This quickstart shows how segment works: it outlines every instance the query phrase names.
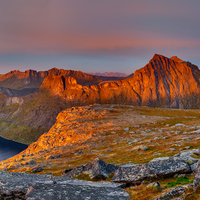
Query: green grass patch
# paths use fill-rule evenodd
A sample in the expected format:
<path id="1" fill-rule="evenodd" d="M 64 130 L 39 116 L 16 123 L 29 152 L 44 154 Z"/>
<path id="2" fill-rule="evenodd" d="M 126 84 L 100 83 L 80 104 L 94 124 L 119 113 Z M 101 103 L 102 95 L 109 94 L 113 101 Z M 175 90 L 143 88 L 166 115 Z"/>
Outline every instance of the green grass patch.
<path id="1" fill-rule="evenodd" d="M 80 180 L 84 180 L 91 181 L 91 179 L 89 175 L 87 174 L 82 173 L 78 175 L 74 177 L 72 177 Z"/>
<path id="2" fill-rule="evenodd" d="M 0 121 L 0 133 L 2 137 L 8 138 L 15 141 L 26 143 L 31 143 L 37 140 L 46 130 L 39 128 L 30 127 L 26 127 L 21 125 L 19 126 L 13 123 L 6 122 Z"/>
<path id="3" fill-rule="evenodd" d="M 177 180 L 173 181 L 167 183 L 164 188 L 173 187 L 175 187 L 179 185 L 184 185 L 193 183 L 193 180 L 189 180 L 189 178 L 185 176 L 183 177 L 178 177 Z"/>

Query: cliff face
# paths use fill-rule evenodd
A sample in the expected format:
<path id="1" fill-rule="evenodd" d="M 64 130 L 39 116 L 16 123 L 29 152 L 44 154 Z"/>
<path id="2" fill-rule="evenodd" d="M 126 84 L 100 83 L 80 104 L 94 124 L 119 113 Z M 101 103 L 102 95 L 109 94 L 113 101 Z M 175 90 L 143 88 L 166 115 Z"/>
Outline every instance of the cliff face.
<path id="1" fill-rule="evenodd" d="M 76 79 L 78 83 L 82 85 L 93 84 L 99 83 L 101 80 L 95 76 L 88 74 L 86 74 L 80 71 L 66 70 L 54 68 L 51 69 L 47 71 L 40 71 L 38 72 L 34 70 L 28 70 L 24 72 L 16 71 L 12 71 L 6 74 L 0 75 L 0 87 L 2 87 L 14 89 L 35 88 L 39 88 L 41 85 L 45 77 L 49 75 L 61 75 L 65 77 L 72 77 Z"/>
<path id="2" fill-rule="evenodd" d="M 133 88 L 141 98 L 141 104 L 144 105 L 156 106 L 177 107 L 195 107 L 194 103 L 196 102 L 197 107 L 197 99 L 196 97 L 199 93 L 199 85 L 200 71 L 197 66 L 193 65 L 189 62 L 185 62 L 176 57 L 169 58 L 156 54 L 145 67 L 135 72 L 133 78 L 130 78 L 129 81 Z"/>
<path id="3" fill-rule="evenodd" d="M 97 85 L 83 86 L 77 84 L 73 78 L 67 79 L 63 77 L 50 76 L 45 79 L 40 89 L 44 89 L 45 88 L 53 94 L 58 95 L 63 98 L 67 102 L 83 104 L 94 103 L 122 103 L 138 105 L 143 105 L 161 107 L 190 108 L 199 108 L 199 87 L 200 71 L 197 66 L 193 65 L 189 62 L 185 62 L 176 57 L 169 58 L 156 54 L 146 66 L 136 71 L 133 75 L 133 77 L 120 81 L 103 82 Z"/>
<path id="4" fill-rule="evenodd" d="M 48 76 L 44 79 L 44 80 L 40 88 L 42 90 L 50 91 L 53 95 L 60 95 L 68 88 L 66 87 L 71 87 L 73 85 L 77 85 L 77 81 L 73 77 L 69 77 L 59 76 L 53 74 Z"/>

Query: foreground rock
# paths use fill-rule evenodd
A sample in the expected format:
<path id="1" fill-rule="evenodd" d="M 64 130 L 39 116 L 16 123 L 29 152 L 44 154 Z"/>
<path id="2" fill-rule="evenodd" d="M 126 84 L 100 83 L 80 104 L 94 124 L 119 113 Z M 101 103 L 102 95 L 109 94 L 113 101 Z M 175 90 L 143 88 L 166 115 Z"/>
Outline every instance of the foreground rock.
<path id="1" fill-rule="evenodd" d="M 114 199 L 126 200 L 130 199 L 129 194 L 125 191 L 120 188 L 125 186 L 122 184 L 118 184 L 106 182 L 95 183 L 95 182 L 84 181 L 62 177 L 55 177 L 51 175 L 42 175 L 22 173 L 11 173 L 0 171 L 0 199 L 26 199 L 30 200 L 45 199 L 52 200 L 56 199 L 61 200 L 69 199 L 67 200 L 98 199 L 107 199 L 116 200 Z"/>
<path id="2" fill-rule="evenodd" d="M 199 167 L 197 173 L 194 178 L 193 186 L 194 192 L 196 189 L 198 185 L 199 187 L 200 183 L 200 169 Z"/>
<path id="3" fill-rule="evenodd" d="M 75 168 L 70 171 L 64 171 L 67 172 L 63 174 L 63 176 L 70 177 L 74 177 L 82 173 L 89 174 L 90 178 L 106 178 L 112 173 L 116 171 L 119 167 L 115 165 L 106 163 L 105 161 L 98 159 L 95 160 L 87 163 L 87 164 L 79 166 Z"/>
<path id="4" fill-rule="evenodd" d="M 183 187 L 181 186 L 177 187 L 176 187 L 170 190 L 170 191 L 163 195 L 158 198 L 154 199 L 157 200 L 169 200 L 175 197 L 178 197 L 182 195 L 185 191 Z"/>
<path id="5" fill-rule="evenodd" d="M 181 151 L 181 152 L 177 154 L 172 157 L 159 157 L 152 160 L 149 162 L 154 162 L 166 160 L 172 160 L 170 159 L 177 160 L 183 160 L 189 164 L 192 171 L 193 172 L 195 173 L 200 164 L 200 159 L 192 157 L 192 156 L 196 155 L 200 155 L 200 150 L 198 149 L 193 149 L 191 150 L 187 150 Z"/>
<path id="6" fill-rule="evenodd" d="M 130 199 L 128 193 L 120 189 L 116 188 L 105 188 L 107 187 L 98 188 L 90 186 L 79 185 L 61 184 L 50 185 L 46 184 L 41 184 L 30 188 L 26 196 L 27 196 L 27 200 L 39 200 L 43 199 L 52 200 L 58 199 L 56 200 L 69 200 L 67 199 L 76 200 L 82 200 L 89 199 L 102 200 L 106 199 L 113 200 L 119 199 L 122 200 L 126 200 Z"/>
<path id="7" fill-rule="evenodd" d="M 142 164 L 141 164 L 130 167 L 120 167 L 115 173 L 113 179 L 114 182 L 121 182 L 135 185 L 136 184 L 141 184 L 142 181 L 147 180 L 152 180 L 165 177 L 170 177 L 176 174 L 181 174 L 190 173 L 191 171 L 190 167 L 187 163 L 187 162 L 179 160 L 165 160 L 163 161 Z"/>

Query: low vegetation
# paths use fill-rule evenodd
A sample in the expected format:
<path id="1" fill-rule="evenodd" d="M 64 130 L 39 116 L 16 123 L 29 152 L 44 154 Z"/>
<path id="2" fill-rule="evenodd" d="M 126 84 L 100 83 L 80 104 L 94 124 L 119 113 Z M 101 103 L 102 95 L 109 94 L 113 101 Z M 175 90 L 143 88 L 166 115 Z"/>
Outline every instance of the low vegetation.
<path id="1" fill-rule="evenodd" d="M 168 156 L 173 156 L 183 150 L 199 148 L 199 141 L 200 133 L 193 133 L 200 124 L 200 112 L 197 110 L 179 110 L 159 108 L 139 107 L 116 105 L 105 105 L 100 108 L 106 111 L 104 115 L 100 115 L 89 123 L 83 111 L 78 122 L 73 121 L 73 114 L 71 113 L 72 118 L 70 122 L 74 130 L 81 135 L 83 130 L 87 133 L 93 129 L 93 137 L 81 143 L 73 143 L 60 147 L 58 146 L 51 149 L 44 149 L 22 158 L 22 154 L 26 155 L 25 152 L 4 162 L 1 166 L 2 169 L 11 162 L 15 164 L 15 160 L 23 159 L 24 161 L 32 159 L 36 161 L 38 165 L 42 165 L 44 169 L 40 174 L 47 173 L 52 173 L 58 176 L 62 175 L 63 170 L 84 164 L 98 157 L 106 162 L 118 165 L 128 163 L 138 164 L 148 162 L 154 158 Z M 159 180 L 161 186 L 161 190 L 153 190 L 146 187 L 150 183 L 145 181 L 142 185 L 131 187 L 126 189 L 130 194 L 132 199 L 149 200 L 161 195 L 176 186 L 189 184 L 193 182 L 194 175 L 189 175 L 182 177 L 173 177 Z M 26 132 L 24 127 L 17 127 L 9 123 L 1 122 L 1 126 L 5 128 L 11 126 L 13 130 L 19 130 Z M 185 199 L 198 199 L 200 194 L 187 190 Z M 30 172 L 28 165 L 14 169 L 10 169 L 7 171 L 25 171 Z M 81 174 L 75 178 L 86 180 L 92 180 L 87 174 Z M 66 127 L 64 120 L 55 130 L 60 131 Z M 147 150 L 134 149 L 135 146 L 144 145 L 148 147 Z M 60 153 L 60 158 L 52 159 L 48 159 L 48 155 L 56 155 Z M 88 123 L 86 129 L 81 129 L 82 119 Z M 112 175 L 103 181 L 111 181 Z M 95 179 L 94 181 L 100 181 L 101 179 Z M 194 155 L 194 157 L 199 157 L 199 155 Z M 86 112 L 88 114 L 91 109 Z M 77 117 L 80 114 L 76 113 Z M 79 112 L 75 110 L 74 112 Z"/>

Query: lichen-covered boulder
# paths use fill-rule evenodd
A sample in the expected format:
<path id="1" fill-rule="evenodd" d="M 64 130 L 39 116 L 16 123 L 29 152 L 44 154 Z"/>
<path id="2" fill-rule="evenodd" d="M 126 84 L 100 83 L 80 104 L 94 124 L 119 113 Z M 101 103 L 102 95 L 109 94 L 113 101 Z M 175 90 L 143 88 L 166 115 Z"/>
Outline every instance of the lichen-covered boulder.
<path id="1" fill-rule="evenodd" d="M 177 187 L 176 187 L 172 189 L 168 192 L 161 196 L 155 199 L 156 200 L 169 200 L 173 198 L 181 196 L 185 191 L 183 187 L 181 186 Z"/>
<path id="2" fill-rule="evenodd" d="M 71 200 L 99 199 L 122 200 L 130 200 L 129 194 L 124 190 L 120 188 L 125 188 L 124 184 L 115 183 L 109 182 L 94 182 L 75 179 L 64 177 L 59 177 L 53 176 L 49 174 L 43 175 L 23 173 L 12 173 L 0 171 L 0 199 L 22 199 L 35 200 L 40 199 L 56 200 L 54 199 L 61 200 L 66 200 L 64 199 Z"/>
<path id="3" fill-rule="evenodd" d="M 198 149 L 194 149 L 190 150 L 184 150 L 180 152 L 172 157 L 160 157 L 152 159 L 150 162 L 155 162 L 163 160 L 171 160 L 169 159 L 178 160 L 183 160 L 187 162 L 190 166 L 193 173 L 197 173 L 196 172 L 200 164 L 200 160 L 197 158 L 191 157 L 194 155 L 200 155 L 200 150 Z"/>
<path id="4" fill-rule="evenodd" d="M 92 178 L 107 178 L 109 175 L 110 174 L 116 171 L 119 167 L 115 165 L 106 163 L 102 160 L 98 159 L 95 160 L 87 163 L 87 164 L 79 166 L 74 168 L 68 172 L 63 174 L 63 176 L 70 177 L 74 177 L 82 173 L 90 174 L 88 175 Z"/>
<path id="5" fill-rule="evenodd" d="M 154 180 L 160 178 L 166 177 L 170 177 L 176 174 L 181 174 L 190 173 L 191 171 L 190 167 L 187 162 L 179 160 L 164 160 L 162 161 L 149 163 L 141 164 L 130 167 L 121 167 L 117 169 L 114 175 L 113 180 L 115 182 L 122 182 L 135 185 L 136 184 L 140 184 L 144 180 Z"/>
<path id="6" fill-rule="evenodd" d="M 41 184 L 30 188 L 28 192 L 27 191 L 26 199 L 29 200 L 39 200 L 43 199 L 50 200 L 82 200 L 89 199 L 102 200 L 106 199 L 113 200 L 130 200 L 129 194 L 126 191 L 119 188 L 117 188 L 95 187 L 86 185 L 79 185 L 59 184 L 49 185 L 45 184 Z"/>
<path id="7" fill-rule="evenodd" d="M 199 166 L 197 173 L 194 178 L 193 184 L 193 188 L 195 191 L 198 185 L 199 187 L 200 183 L 200 168 Z"/>

